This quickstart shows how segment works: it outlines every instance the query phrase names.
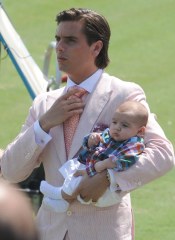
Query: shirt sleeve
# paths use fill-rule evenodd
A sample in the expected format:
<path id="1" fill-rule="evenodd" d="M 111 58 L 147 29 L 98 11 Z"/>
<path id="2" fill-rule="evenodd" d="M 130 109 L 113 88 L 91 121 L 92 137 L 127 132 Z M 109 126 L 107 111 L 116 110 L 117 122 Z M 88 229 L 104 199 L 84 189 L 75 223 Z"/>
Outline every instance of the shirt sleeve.
<path id="1" fill-rule="evenodd" d="M 42 129 L 40 126 L 38 119 L 34 124 L 34 128 L 35 138 L 36 143 L 42 147 L 46 146 L 48 142 L 52 139 L 52 137 L 44 131 Z"/>

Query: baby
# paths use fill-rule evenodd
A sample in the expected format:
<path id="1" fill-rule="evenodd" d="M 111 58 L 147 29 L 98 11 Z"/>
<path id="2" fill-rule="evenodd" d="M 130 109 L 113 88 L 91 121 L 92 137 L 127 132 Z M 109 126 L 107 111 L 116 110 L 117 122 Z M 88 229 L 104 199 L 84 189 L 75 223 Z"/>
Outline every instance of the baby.
<path id="1" fill-rule="evenodd" d="M 58 212 L 66 212 L 70 204 L 64 199 L 64 193 L 71 196 L 79 184 L 84 174 L 88 174 L 91 178 L 97 173 L 107 170 L 107 176 L 111 177 L 111 171 L 124 171 L 131 167 L 139 159 L 139 155 L 144 151 L 144 141 L 143 139 L 148 118 L 148 112 L 145 106 L 138 102 L 134 101 L 128 101 L 121 104 L 116 110 L 113 115 L 112 121 L 109 128 L 106 128 L 102 133 L 94 132 L 84 137 L 83 144 L 82 143 L 83 149 L 77 158 L 68 161 L 59 169 L 65 179 L 63 186 L 59 187 L 55 187 L 49 184 L 45 181 L 41 181 L 40 191 L 48 197 L 44 197 L 43 201 L 51 210 Z M 93 204 L 98 207 L 105 207 L 113 205 L 120 201 L 120 191 L 115 190 L 121 190 L 116 188 L 112 190 L 112 188 L 108 188 L 104 194 Z M 82 204 L 92 204 L 92 201 L 86 202 L 83 201 L 79 195 L 77 198 Z"/>

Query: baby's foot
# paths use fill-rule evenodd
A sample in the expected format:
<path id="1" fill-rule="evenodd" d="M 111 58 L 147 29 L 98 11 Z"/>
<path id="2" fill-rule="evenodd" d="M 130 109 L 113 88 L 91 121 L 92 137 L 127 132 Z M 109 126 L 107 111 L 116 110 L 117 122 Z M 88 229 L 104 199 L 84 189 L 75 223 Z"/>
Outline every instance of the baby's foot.
<path id="1" fill-rule="evenodd" d="M 40 188 L 41 194 L 42 192 L 44 196 L 57 200 L 58 199 L 62 199 L 61 189 L 63 188 L 59 187 L 56 187 L 50 184 L 49 184 L 45 181 L 41 181 Z"/>

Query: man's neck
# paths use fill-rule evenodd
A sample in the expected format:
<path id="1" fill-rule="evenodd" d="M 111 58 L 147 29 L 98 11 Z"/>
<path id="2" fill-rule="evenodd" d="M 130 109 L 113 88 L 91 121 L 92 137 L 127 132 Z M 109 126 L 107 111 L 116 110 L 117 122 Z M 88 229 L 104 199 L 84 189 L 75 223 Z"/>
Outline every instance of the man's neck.
<path id="1" fill-rule="evenodd" d="M 79 83 L 78 84 L 72 80 L 73 79 L 68 78 L 67 83 L 67 89 L 72 86 L 77 85 L 78 85 L 83 88 L 87 90 L 90 94 L 92 92 L 101 76 L 103 71 L 102 69 L 99 69 L 96 71 L 88 77 Z"/>
<path id="2" fill-rule="evenodd" d="M 68 76 L 74 83 L 78 85 L 80 84 L 87 79 L 93 75 L 98 69 L 99 68 L 95 68 L 91 71 L 88 71 L 86 74 L 85 72 L 79 73 L 76 75 L 74 75 L 68 74 Z"/>

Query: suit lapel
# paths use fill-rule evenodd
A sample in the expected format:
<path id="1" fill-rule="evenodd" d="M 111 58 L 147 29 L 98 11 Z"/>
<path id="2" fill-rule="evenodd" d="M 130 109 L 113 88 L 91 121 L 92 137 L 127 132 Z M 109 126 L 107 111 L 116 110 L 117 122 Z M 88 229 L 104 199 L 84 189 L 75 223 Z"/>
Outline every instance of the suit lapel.
<path id="1" fill-rule="evenodd" d="M 75 155 L 79 150 L 82 144 L 83 137 L 91 132 L 98 119 L 99 116 L 103 110 L 105 106 L 109 100 L 111 92 L 110 85 L 110 78 L 107 79 L 107 74 L 103 74 L 96 87 L 94 91 L 90 94 L 88 96 L 87 102 L 79 123 L 74 136 L 73 139 L 68 158 L 73 158 Z"/>

